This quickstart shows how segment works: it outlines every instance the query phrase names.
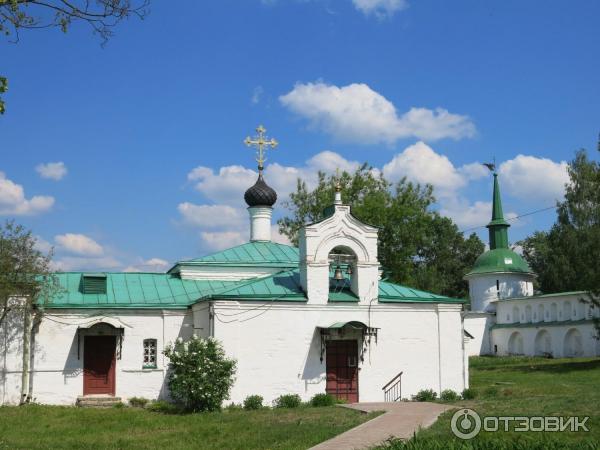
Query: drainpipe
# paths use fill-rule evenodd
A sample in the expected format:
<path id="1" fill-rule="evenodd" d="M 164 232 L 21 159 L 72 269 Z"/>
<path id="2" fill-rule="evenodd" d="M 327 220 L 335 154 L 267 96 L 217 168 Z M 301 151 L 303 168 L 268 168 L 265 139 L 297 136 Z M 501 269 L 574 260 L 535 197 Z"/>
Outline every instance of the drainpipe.
<path id="1" fill-rule="evenodd" d="M 22 370 L 21 393 L 20 403 L 23 404 L 30 402 L 29 388 L 30 370 L 31 346 L 31 312 L 26 303 L 24 311 L 23 342 Z"/>

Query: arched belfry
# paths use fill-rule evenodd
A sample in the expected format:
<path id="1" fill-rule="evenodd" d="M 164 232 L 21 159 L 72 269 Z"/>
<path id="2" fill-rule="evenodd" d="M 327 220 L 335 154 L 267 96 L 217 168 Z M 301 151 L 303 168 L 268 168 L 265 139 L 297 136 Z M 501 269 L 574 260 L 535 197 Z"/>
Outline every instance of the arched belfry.
<path id="1" fill-rule="evenodd" d="M 351 214 L 350 206 L 342 203 L 340 186 L 338 184 L 333 205 L 326 210 L 327 217 L 319 222 L 307 225 L 301 229 L 299 239 L 300 271 L 300 281 L 310 303 L 327 304 L 333 292 L 338 293 L 343 289 L 347 289 L 362 303 L 368 303 L 378 298 L 379 264 L 377 256 L 378 229 L 360 221 Z"/>

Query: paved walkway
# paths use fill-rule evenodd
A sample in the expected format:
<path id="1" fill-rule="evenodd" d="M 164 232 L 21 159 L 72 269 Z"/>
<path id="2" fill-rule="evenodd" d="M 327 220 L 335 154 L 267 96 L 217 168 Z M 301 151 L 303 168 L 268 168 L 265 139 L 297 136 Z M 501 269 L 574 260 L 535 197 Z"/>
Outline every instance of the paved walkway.
<path id="1" fill-rule="evenodd" d="M 406 439 L 411 438 L 418 429 L 428 427 L 434 423 L 442 412 L 453 408 L 452 406 L 425 402 L 396 402 L 394 403 L 360 403 L 341 406 L 365 412 L 378 411 L 386 411 L 385 413 L 346 432 L 315 446 L 310 450 L 343 450 L 366 449 L 382 443 L 391 437 Z"/>

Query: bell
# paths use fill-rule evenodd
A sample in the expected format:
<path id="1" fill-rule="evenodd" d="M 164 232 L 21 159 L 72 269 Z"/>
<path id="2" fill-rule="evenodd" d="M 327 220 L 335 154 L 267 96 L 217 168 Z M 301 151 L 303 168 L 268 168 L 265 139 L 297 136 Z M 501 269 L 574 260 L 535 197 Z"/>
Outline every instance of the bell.
<path id="1" fill-rule="evenodd" d="M 353 273 L 353 269 L 351 264 L 348 264 L 346 272 L 347 275 L 352 275 Z"/>
<path id="2" fill-rule="evenodd" d="M 334 275 L 334 279 L 337 280 L 343 280 L 344 278 L 341 267 L 338 265 L 335 270 Z"/>

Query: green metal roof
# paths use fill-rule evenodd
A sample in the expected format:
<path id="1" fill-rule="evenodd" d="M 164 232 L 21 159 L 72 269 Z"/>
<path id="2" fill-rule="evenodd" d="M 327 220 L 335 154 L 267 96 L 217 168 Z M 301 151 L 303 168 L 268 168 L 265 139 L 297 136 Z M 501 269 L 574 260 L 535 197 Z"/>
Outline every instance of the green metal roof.
<path id="1" fill-rule="evenodd" d="M 379 303 L 386 303 L 411 302 L 454 303 L 465 303 L 467 300 L 458 299 L 440 295 L 407 287 L 394 283 L 383 281 L 379 281 Z"/>
<path id="2" fill-rule="evenodd" d="M 251 265 L 255 266 L 288 268 L 297 267 L 299 263 L 299 253 L 298 248 L 292 246 L 270 242 L 250 242 L 199 258 L 187 261 L 178 262 L 176 266 L 181 265 L 207 265 L 246 266 Z"/>
<path id="3" fill-rule="evenodd" d="M 224 299 L 242 300 L 263 299 L 277 299 L 283 301 L 289 300 L 300 301 L 306 301 L 306 296 L 300 285 L 299 272 L 297 269 L 282 272 L 268 277 L 251 280 L 227 290 L 212 294 L 208 297 L 215 300 Z M 464 303 L 466 300 L 456 299 L 410 288 L 389 282 L 379 281 L 379 302 L 384 303 L 416 302 L 439 303 Z M 339 291 L 331 290 L 328 298 L 333 302 L 356 302 L 357 298 L 353 293 L 349 293 L 347 288 Z"/>
<path id="4" fill-rule="evenodd" d="M 83 273 L 79 272 L 56 273 L 59 282 L 63 290 L 46 306 L 49 308 L 185 308 L 208 295 L 231 287 L 240 283 L 231 281 L 212 281 L 183 280 L 175 276 L 163 273 L 103 273 L 106 277 L 106 294 L 82 294 L 81 283 Z"/>
<path id="5" fill-rule="evenodd" d="M 300 285 L 300 279 L 298 270 L 291 270 L 278 273 L 271 276 L 251 280 L 239 283 L 233 288 L 220 291 L 209 296 L 212 300 L 229 300 L 227 299 L 240 300 L 267 299 L 285 301 L 306 301 L 306 297 Z"/>
<path id="6" fill-rule="evenodd" d="M 468 274 L 467 272 L 466 277 L 477 274 L 496 273 L 508 272 L 533 274 L 532 270 L 521 256 L 515 252 L 507 248 L 497 248 L 486 252 L 479 256 L 475 262 L 473 269 Z"/>

